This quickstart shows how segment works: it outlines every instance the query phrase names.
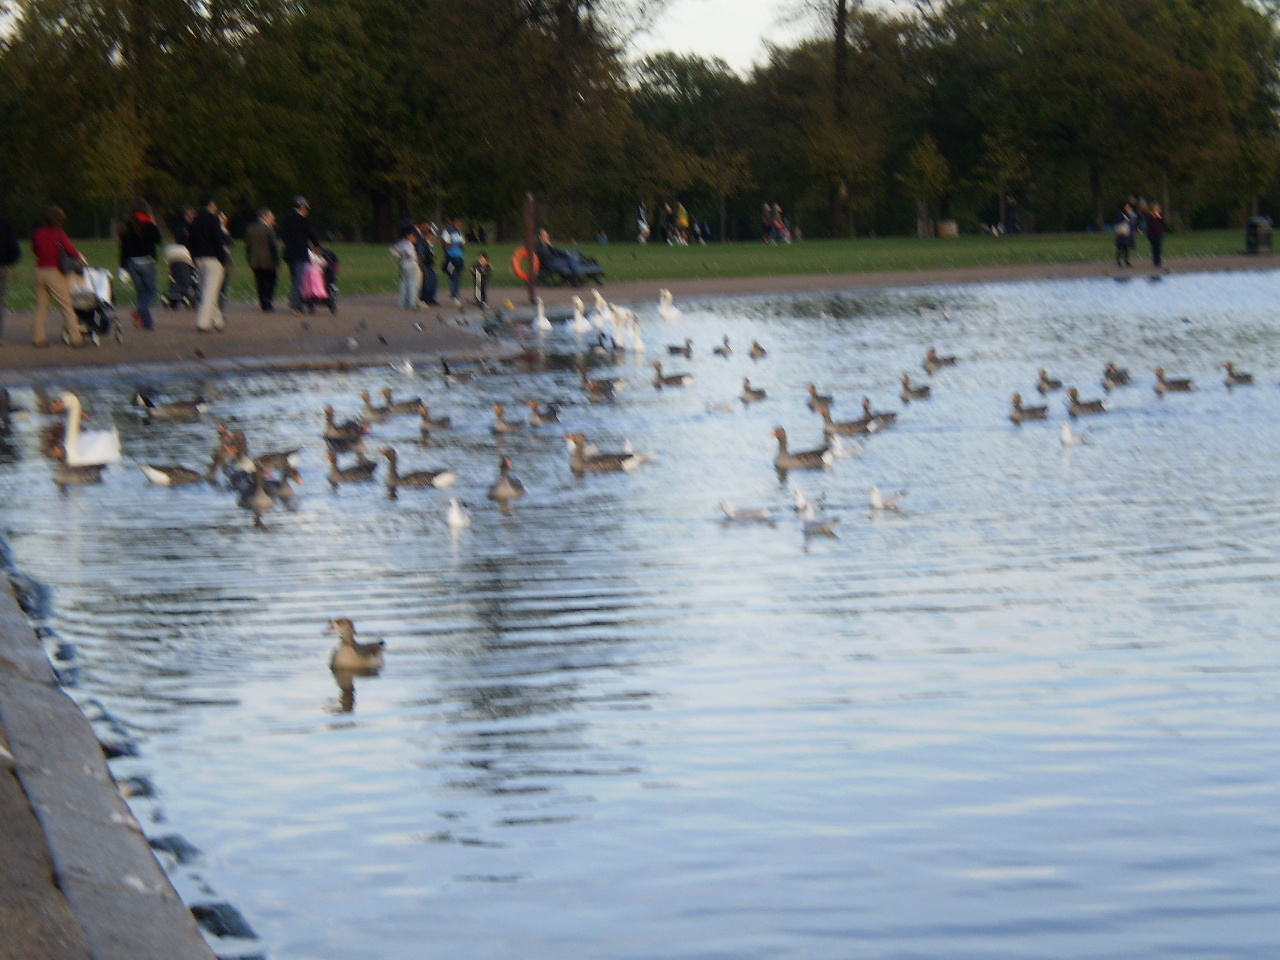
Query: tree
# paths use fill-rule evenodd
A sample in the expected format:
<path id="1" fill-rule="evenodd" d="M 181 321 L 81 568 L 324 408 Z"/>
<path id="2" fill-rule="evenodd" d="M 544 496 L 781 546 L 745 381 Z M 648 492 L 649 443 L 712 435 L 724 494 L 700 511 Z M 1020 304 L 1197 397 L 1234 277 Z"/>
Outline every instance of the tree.
<path id="1" fill-rule="evenodd" d="M 949 190 L 951 183 L 950 167 L 931 134 L 927 135 L 916 143 L 908 156 L 905 170 L 896 177 L 906 194 L 915 199 L 917 214 L 917 236 L 924 238 L 933 234 L 930 216 L 930 202 L 941 197 Z"/>
<path id="2" fill-rule="evenodd" d="M 996 136 L 988 132 L 983 134 L 983 151 L 973 181 L 977 186 L 995 194 L 997 198 L 999 222 L 1003 227 L 1007 219 L 1007 199 L 1011 190 L 1028 182 L 1031 176 L 1026 154 L 1006 138 Z"/>

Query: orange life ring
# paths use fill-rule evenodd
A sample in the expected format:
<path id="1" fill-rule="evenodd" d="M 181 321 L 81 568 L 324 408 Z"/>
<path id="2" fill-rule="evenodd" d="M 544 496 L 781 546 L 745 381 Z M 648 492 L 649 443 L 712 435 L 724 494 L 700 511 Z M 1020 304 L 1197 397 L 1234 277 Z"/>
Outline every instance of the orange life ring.
<path id="1" fill-rule="evenodd" d="M 525 263 L 531 263 L 532 274 L 535 279 L 540 271 L 540 261 L 536 254 L 531 254 L 526 247 L 521 246 L 514 252 L 511 263 L 513 271 L 521 281 L 528 282 L 531 278 Z"/>

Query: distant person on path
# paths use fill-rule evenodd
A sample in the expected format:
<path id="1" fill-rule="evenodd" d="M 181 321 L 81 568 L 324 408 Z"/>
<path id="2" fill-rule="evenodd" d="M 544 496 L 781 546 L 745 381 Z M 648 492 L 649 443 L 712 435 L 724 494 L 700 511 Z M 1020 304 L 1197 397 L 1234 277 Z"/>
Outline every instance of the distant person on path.
<path id="1" fill-rule="evenodd" d="M 398 261 L 400 277 L 398 289 L 398 307 L 407 310 L 418 310 L 418 295 L 420 287 L 420 273 L 418 265 L 418 256 L 415 241 L 417 230 L 412 224 L 406 221 L 400 226 L 399 239 L 390 249 L 390 254 Z"/>
<path id="2" fill-rule="evenodd" d="M 646 245 L 651 233 L 646 206 L 643 202 L 638 205 L 637 224 L 637 242 L 641 245 Z"/>
<path id="3" fill-rule="evenodd" d="M 1148 211 L 1146 219 L 1146 234 L 1151 247 L 1152 263 L 1154 268 L 1158 269 L 1162 268 L 1162 248 L 1163 238 L 1166 228 L 1166 223 L 1160 204 L 1153 204 Z"/>
<path id="4" fill-rule="evenodd" d="M 139 199 L 134 204 L 131 214 L 122 227 L 119 236 L 119 251 L 120 269 L 131 278 L 136 294 L 136 309 L 131 313 L 136 326 L 146 330 L 155 329 L 151 309 L 157 290 L 156 250 L 162 239 L 159 229 L 152 218 L 150 209 L 146 201 Z"/>
<path id="5" fill-rule="evenodd" d="M 223 283 L 230 265 L 223 225 L 219 216 L 217 203 L 212 196 L 205 196 L 202 210 L 197 214 L 188 231 L 186 245 L 199 271 L 201 296 L 196 319 L 196 328 L 203 333 L 225 328 L 225 319 L 219 306 Z"/>
<path id="6" fill-rule="evenodd" d="M 422 277 L 418 298 L 421 303 L 428 306 L 437 306 L 438 280 L 435 268 L 436 255 L 432 241 L 436 230 L 430 222 L 423 222 L 417 226 L 415 241 L 419 269 Z"/>
<path id="7" fill-rule="evenodd" d="M 6 314 L 6 303 L 8 278 L 12 266 L 20 260 L 21 250 L 16 234 L 11 224 L 6 218 L 0 217 L 0 344 L 3 344 L 3 333 Z"/>
<path id="8" fill-rule="evenodd" d="M 465 265 L 463 252 L 466 242 L 460 218 L 455 217 L 451 225 L 442 231 L 441 236 L 445 259 L 445 271 L 449 278 L 451 297 L 454 305 L 460 305 L 460 284 Z"/>
<path id="9" fill-rule="evenodd" d="M 1130 252 L 1135 244 L 1134 236 L 1136 221 L 1136 216 L 1130 203 L 1126 203 L 1123 208 L 1114 226 L 1117 267 L 1131 267 L 1130 258 Z"/>
<path id="10" fill-rule="evenodd" d="M 62 268 L 63 255 L 82 265 L 85 260 L 72 244 L 64 230 L 65 214 L 59 207 L 53 206 L 46 213 L 45 224 L 33 231 L 32 246 L 36 261 L 35 292 L 35 309 L 32 344 L 38 348 L 49 347 L 46 331 L 46 324 L 50 298 L 54 300 L 63 312 L 64 321 L 63 334 L 73 348 L 84 347 L 84 342 L 80 327 L 71 305 L 71 285 Z"/>
<path id="11" fill-rule="evenodd" d="M 264 207 L 259 210 L 257 219 L 246 228 L 244 236 L 246 259 L 253 273 L 260 307 L 264 312 L 274 311 L 274 299 L 280 259 L 274 216 L 270 209 Z"/>
<path id="12" fill-rule="evenodd" d="M 1013 235 L 1020 232 L 1019 210 L 1016 198 L 1008 194 L 1006 201 L 1006 220 L 1003 226 L 1004 231 L 1008 235 Z"/>
<path id="13" fill-rule="evenodd" d="M 310 207 L 305 197 L 297 196 L 294 201 L 294 208 L 281 224 L 279 234 L 284 246 L 284 258 L 290 269 L 291 279 L 290 310 L 295 314 L 301 314 L 303 310 L 302 282 L 304 269 L 310 261 L 310 248 L 320 246 L 320 240 L 309 217 Z"/>
<path id="14" fill-rule="evenodd" d="M 681 202 L 678 202 L 675 215 L 676 221 L 676 236 L 677 242 L 681 245 L 688 245 L 690 222 L 690 218 L 686 209 Z"/>
<path id="15" fill-rule="evenodd" d="M 477 305 L 483 308 L 487 307 L 488 285 L 492 267 L 486 251 L 479 255 L 476 263 L 473 267 L 474 294 Z"/>
<path id="16" fill-rule="evenodd" d="M 774 218 L 772 205 L 767 202 L 763 204 L 761 217 L 762 229 L 762 238 L 765 243 L 770 244 L 774 243 Z"/>

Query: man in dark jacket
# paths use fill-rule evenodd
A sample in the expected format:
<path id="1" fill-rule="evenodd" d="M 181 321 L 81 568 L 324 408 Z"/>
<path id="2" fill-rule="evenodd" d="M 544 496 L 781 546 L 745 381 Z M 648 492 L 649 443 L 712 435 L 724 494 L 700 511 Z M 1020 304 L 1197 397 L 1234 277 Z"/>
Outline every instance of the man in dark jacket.
<path id="1" fill-rule="evenodd" d="M 258 218 L 245 229 L 245 245 L 247 262 L 254 274 L 261 309 L 268 312 L 272 311 L 279 261 L 279 255 L 274 216 L 268 208 L 261 208 Z"/>
<path id="2" fill-rule="evenodd" d="M 7 285 L 10 268 L 20 259 L 21 249 L 12 225 L 7 219 L 0 217 L 0 338 L 2 338 L 6 312 L 6 303 Z"/>
<path id="3" fill-rule="evenodd" d="M 225 328 L 225 320 L 219 308 L 219 297 L 230 262 L 224 230 L 218 214 L 218 207 L 213 197 L 205 196 L 203 206 L 188 229 L 186 243 L 200 275 L 201 297 L 196 323 L 197 329 L 204 333 Z"/>
<path id="4" fill-rule="evenodd" d="M 310 248 L 320 246 L 320 240 L 309 217 L 309 204 L 303 196 L 297 196 L 294 202 L 294 210 L 281 222 L 279 234 L 284 246 L 284 259 L 288 264 L 291 275 L 291 285 L 290 308 L 295 314 L 301 313 L 304 305 L 301 288 L 304 267 L 309 263 Z"/>

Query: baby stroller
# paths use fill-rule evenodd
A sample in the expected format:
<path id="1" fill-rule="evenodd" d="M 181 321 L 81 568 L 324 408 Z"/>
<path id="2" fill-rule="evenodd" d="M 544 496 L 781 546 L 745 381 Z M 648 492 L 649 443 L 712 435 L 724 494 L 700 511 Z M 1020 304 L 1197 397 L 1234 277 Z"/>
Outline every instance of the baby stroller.
<path id="1" fill-rule="evenodd" d="M 304 301 L 313 312 L 316 305 L 326 305 L 332 314 L 336 314 L 336 304 L 338 268 L 338 256 L 330 250 L 321 248 L 319 253 L 312 252 L 302 280 L 302 292 Z"/>
<path id="2" fill-rule="evenodd" d="M 71 303 L 79 324 L 82 336 L 99 346 L 102 337 L 114 329 L 117 342 L 123 342 L 122 330 L 113 305 L 111 274 L 107 270 L 85 267 L 82 272 L 71 276 Z M 64 330 L 63 341 L 70 344 L 70 334 Z"/>
<path id="3" fill-rule="evenodd" d="M 170 244 L 165 247 L 165 258 L 169 271 L 169 287 L 163 303 L 171 309 L 176 309 L 179 305 L 194 308 L 199 306 L 199 291 L 195 266 L 190 254 L 186 247 L 180 244 Z"/>

